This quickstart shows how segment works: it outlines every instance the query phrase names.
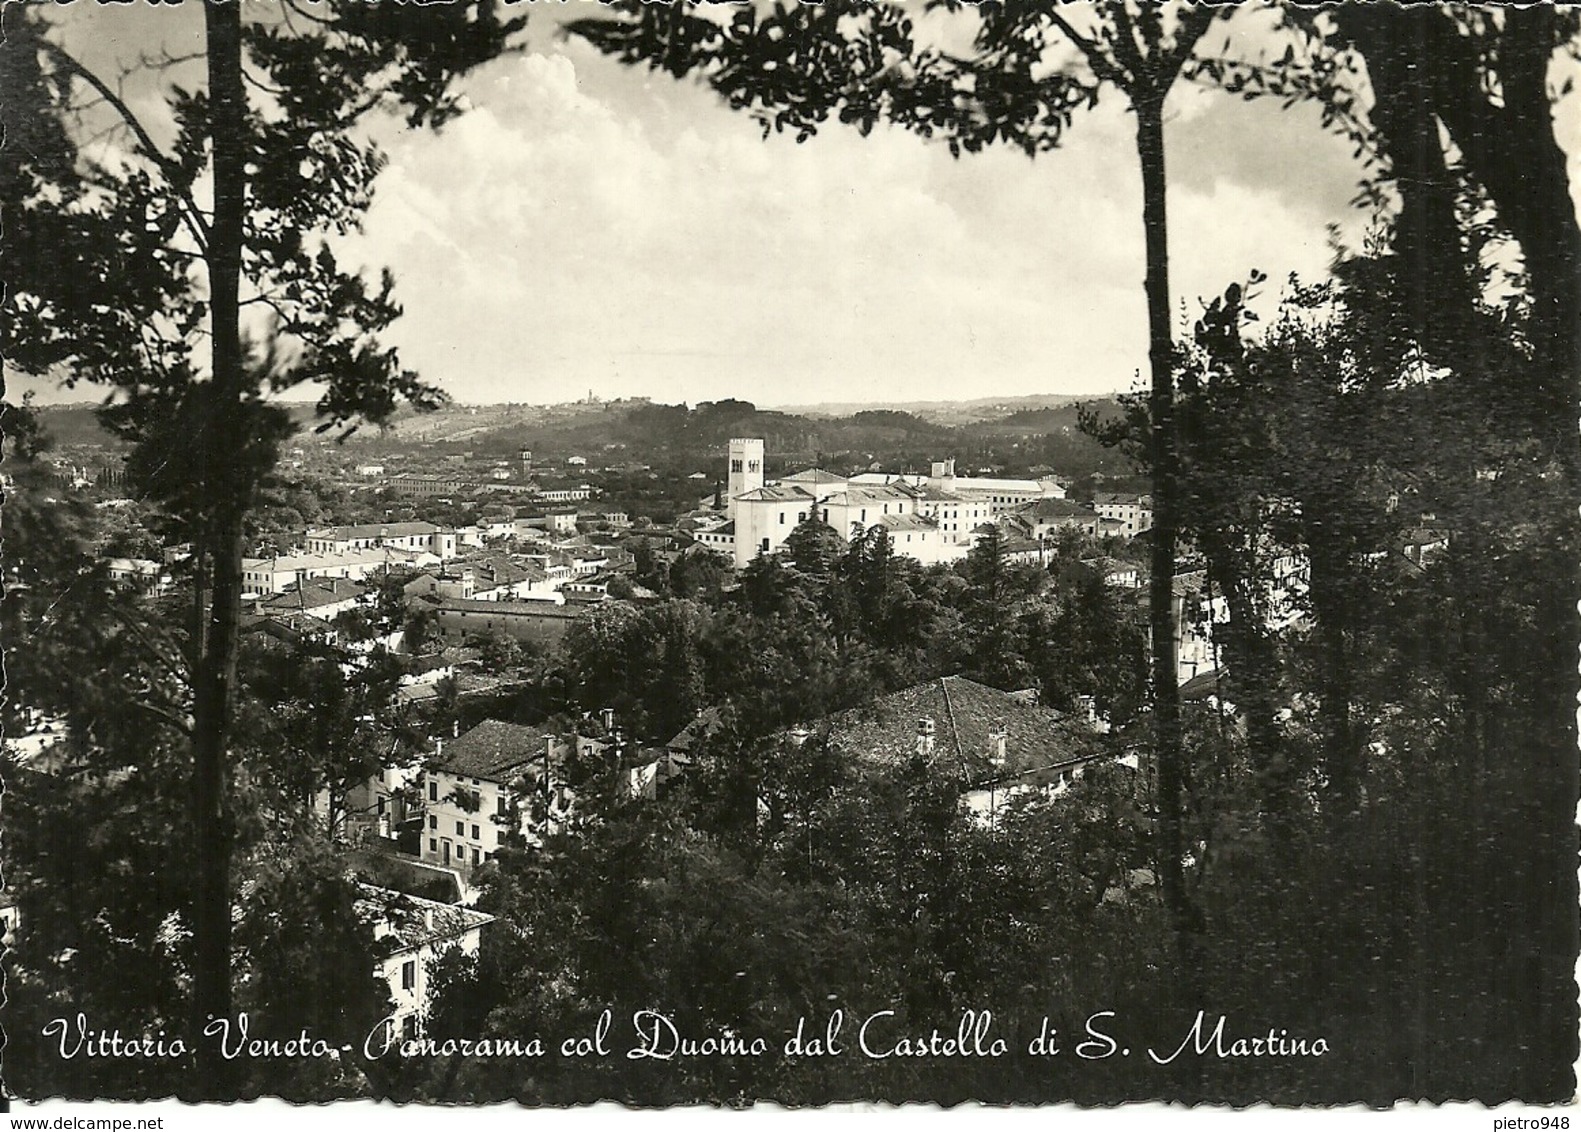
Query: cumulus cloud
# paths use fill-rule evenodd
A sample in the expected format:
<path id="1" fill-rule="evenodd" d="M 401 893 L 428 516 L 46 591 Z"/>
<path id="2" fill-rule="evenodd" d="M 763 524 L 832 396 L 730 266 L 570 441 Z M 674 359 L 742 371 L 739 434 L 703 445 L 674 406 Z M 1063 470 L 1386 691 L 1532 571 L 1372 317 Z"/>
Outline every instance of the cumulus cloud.
<path id="1" fill-rule="evenodd" d="M 756 123 L 721 106 L 704 90 L 620 69 L 574 45 L 558 44 L 490 67 L 468 90 L 474 109 L 439 136 L 398 138 L 358 252 L 395 268 L 407 314 L 395 335 L 410 362 L 466 400 L 554 400 L 586 391 L 691 400 L 736 396 L 772 403 L 853 397 L 922 399 L 982 393 L 1089 392 L 1125 386 L 1145 358 L 1139 182 L 1129 115 L 1113 100 L 1076 124 L 1067 148 L 1034 161 L 1007 150 L 961 159 L 895 129 L 863 137 L 835 126 L 802 146 L 780 135 L 764 140 Z M 1179 295 L 1212 294 L 1249 269 L 1321 271 L 1325 257 L 1322 220 L 1282 205 L 1274 191 L 1201 177 L 1171 194 Z"/>

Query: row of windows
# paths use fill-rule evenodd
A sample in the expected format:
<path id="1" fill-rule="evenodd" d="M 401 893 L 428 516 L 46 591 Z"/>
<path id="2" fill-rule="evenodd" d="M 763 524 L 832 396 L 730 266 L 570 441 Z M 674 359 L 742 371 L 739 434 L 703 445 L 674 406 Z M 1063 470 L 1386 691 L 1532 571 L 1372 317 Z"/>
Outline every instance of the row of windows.
<path id="1" fill-rule="evenodd" d="M 456 836 L 461 837 L 466 837 L 466 826 L 464 822 L 456 821 Z M 471 837 L 475 840 L 481 840 L 480 826 L 474 823 L 471 827 Z M 436 832 L 438 828 L 438 816 L 429 815 L 429 829 Z"/>
<path id="2" fill-rule="evenodd" d="M 474 867 L 489 859 L 490 854 L 482 851 L 476 846 L 471 846 L 471 862 Z M 464 845 L 457 845 L 455 849 L 454 861 L 458 864 L 465 864 L 468 847 Z M 443 843 L 443 863 L 448 864 L 452 862 L 451 852 L 452 844 L 447 838 Z M 430 853 L 441 854 L 440 839 L 431 837 L 429 841 Z"/>

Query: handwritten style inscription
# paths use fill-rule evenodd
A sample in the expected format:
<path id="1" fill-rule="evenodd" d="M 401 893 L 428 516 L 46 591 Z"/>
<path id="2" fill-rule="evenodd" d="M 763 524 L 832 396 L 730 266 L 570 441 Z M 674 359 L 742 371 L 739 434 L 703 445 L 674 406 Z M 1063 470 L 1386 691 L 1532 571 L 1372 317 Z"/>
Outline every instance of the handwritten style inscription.
<path id="1" fill-rule="evenodd" d="M 800 1016 L 793 1034 L 782 1043 L 725 1029 L 700 1035 L 684 1033 L 674 1018 L 655 1010 L 639 1010 L 631 1017 L 635 1041 L 618 1052 L 612 1044 L 613 1011 L 604 1009 L 588 1033 L 549 1043 L 540 1037 L 467 1039 L 423 1037 L 397 1040 L 392 1019 L 380 1023 L 367 1035 L 359 1052 L 305 1031 L 288 1038 L 252 1036 L 249 1015 L 211 1021 L 202 1032 L 226 1059 L 337 1058 L 358 1052 L 372 1061 L 394 1053 L 402 1057 L 545 1057 L 553 1047 L 562 1058 L 611 1058 L 662 1061 L 701 1057 L 765 1057 L 776 1047 L 783 1057 L 802 1059 L 854 1055 L 878 1061 L 909 1058 L 1002 1058 L 1011 1053 L 1010 1040 L 996 1032 L 993 1011 L 964 1010 L 954 1029 L 908 1028 L 897 1022 L 895 1010 L 879 1010 L 850 1027 L 844 1010 L 834 1010 L 818 1028 Z M 1228 1016 L 1199 1011 L 1176 1046 L 1145 1049 L 1148 1061 L 1162 1067 L 1186 1055 L 1224 1060 L 1317 1058 L 1331 1051 L 1327 1038 L 1292 1035 L 1280 1026 L 1249 1034 L 1233 1031 Z M 164 1033 L 124 1036 L 119 1030 L 92 1027 L 81 1012 L 73 1020 L 54 1018 L 42 1028 L 43 1035 L 54 1040 L 61 1059 L 98 1058 L 181 1059 L 194 1052 L 184 1038 Z M 1088 1016 L 1070 1052 L 1081 1061 L 1131 1056 L 1132 1048 L 1121 1039 L 1115 1012 L 1104 1010 Z M 1059 1029 L 1044 1016 L 1038 1033 L 1020 1052 L 1034 1058 L 1059 1057 L 1066 1047 Z"/>

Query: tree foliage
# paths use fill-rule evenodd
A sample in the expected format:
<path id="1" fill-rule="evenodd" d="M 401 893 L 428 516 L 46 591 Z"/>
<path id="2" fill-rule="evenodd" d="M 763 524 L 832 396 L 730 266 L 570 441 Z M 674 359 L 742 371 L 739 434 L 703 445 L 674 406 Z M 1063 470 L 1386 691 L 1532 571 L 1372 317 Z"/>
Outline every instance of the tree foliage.
<path id="1" fill-rule="evenodd" d="M 293 3 L 265 11 L 203 5 L 202 88 L 167 72 L 152 83 L 174 127 L 160 138 L 117 90 L 117 82 L 85 66 L 73 45 L 84 30 L 35 8 L 8 9 L 4 64 L 9 104 L 41 119 L 26 132 L 38 147 L 7 145 L 0 153 L 0 180 L 7 186 L 0 244 L 9 282 L 0 350 L 19 369 L 105 389 L 105 421 L 135 444 L 128 468 L 133 485 L 165 509 L 167 530 L 194 544 L 197 619 L 187 638 L 192 751 L 190 924 L 194 937 L 191 1031 L 231 1011 L 231 862 L 237 818 L 230 788 L 245 523 L 291 423 L 270 397 L 307 382 L 319 383 L 323 427 L 387 419 L 401 399 L 432 405 L 440 395 L 405 368 L 377 336 L 400 314 L 389 273 L 375 279 L 341 269 L 329 240 L 356 227 L 384 158 L 358 131 L 374 109 L 401 106 L 410 126 L 438 126 L 459 110 L 453 80 L 500 53 L 523 23 L 484 5 L 337 5 L 312 12 Z M 76 150 L 76 140 L 106 126 L 124 140 L 115 160 L 91 160 Z M 226 1094 L 228 1068 L 217 1060 L 191 1086 Z"/>

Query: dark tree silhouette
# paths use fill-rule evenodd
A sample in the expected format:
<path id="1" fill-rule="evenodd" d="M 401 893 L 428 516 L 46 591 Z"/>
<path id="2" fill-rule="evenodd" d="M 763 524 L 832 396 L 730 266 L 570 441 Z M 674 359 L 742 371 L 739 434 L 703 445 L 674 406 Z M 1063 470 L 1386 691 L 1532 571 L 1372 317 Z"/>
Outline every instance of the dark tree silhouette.
<path id="1" fill-rule="evenodd" d="M 390 275 L 373 281 L 341 270 L 323 237 L 355 227 L 384 160 L 376 146 L 357 137 L 358 124 L 380 106 L 400 106 L 410 126 L 440 126 L 460 110 L 452 80 L 501 53 L 524 20 L 500 20 L 491 5 L 327 5 L 313 10 L 291 3 L 265 11 L 219 2 L 203 6 L 202 88 L 193 90 L 174 59 L 158 78 L 177 129 L 162 143 L 107 78 L 86 67 L 72 48 L 74 31 L 30 9 L 6 11 L 5 73 L 19 104 L 34 108 L 44 124 L 29 128 L 50 143 L 34 150 L 7 144 L 0 176 L 6 183 L 3 254 L 10 286 L 0 351 L 20 369 L 108 387 L 119 394 L 108 421 L 137 444 L 130 470 L 195 550 L 198 627 L 191 640 L 192 835 L 193 1031 L 231 1012 L 230 869 L 235 823 L 226 780 L 234 710 L 245 520 L 290 423 L 268 396 L 305 382 L 320 381 L 322 428 L 387 419 L 401 398 L 426 407 L 442 400 L 376 338 L 399 315 Z M 73 158 L 60 139 L 105 126 L 128 135 L 129 162 L 114 168 Z M 267 348 L 249 347 L 242 312 L 269 310 L 275 319 Z M 218 1064 L 194 1080 L 194 1088 L 224 1093 L 224 1073 Z"/>

